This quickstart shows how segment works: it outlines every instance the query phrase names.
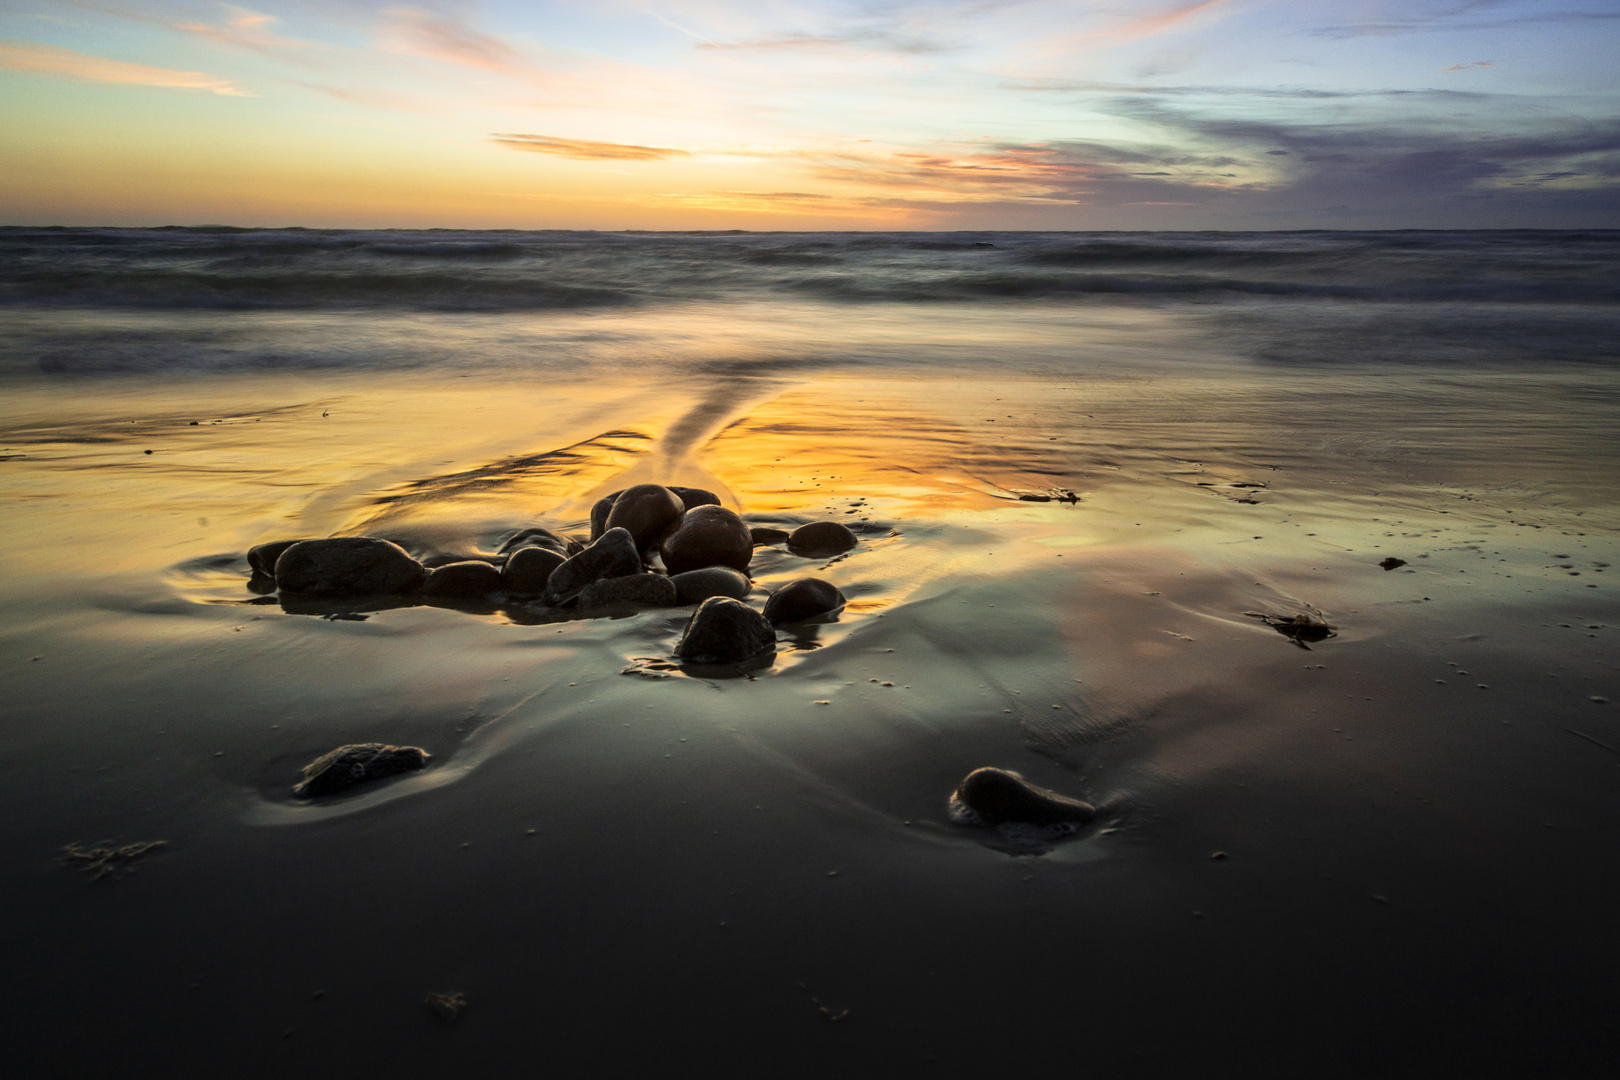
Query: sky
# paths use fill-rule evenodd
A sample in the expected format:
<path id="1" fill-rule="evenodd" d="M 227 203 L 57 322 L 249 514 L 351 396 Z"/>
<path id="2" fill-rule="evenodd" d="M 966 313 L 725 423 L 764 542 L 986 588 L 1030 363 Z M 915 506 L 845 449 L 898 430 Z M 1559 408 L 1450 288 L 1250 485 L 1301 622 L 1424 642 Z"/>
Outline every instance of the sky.
<path id="1" fill-rule="evenodd" d="M 0 224 L 643 229 L 1191 229 L 1620 227 L 1620 0 L 592 0 L 257 0 L 248 6 L 189 0 L 0 0 Z"/>

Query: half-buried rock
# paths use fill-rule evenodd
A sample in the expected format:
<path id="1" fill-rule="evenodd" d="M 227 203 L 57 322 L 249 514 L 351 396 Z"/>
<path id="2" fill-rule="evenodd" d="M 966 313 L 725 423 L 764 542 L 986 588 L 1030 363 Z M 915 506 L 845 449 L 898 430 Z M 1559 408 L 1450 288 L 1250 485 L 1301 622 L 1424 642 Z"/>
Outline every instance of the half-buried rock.
<path id="1" fill-rule="evenodd" d="M 725 566 L 740 570 L 746 569 L 751 561 L 753 545 L 749 528 L 737 514 L 718 505 L 703 505 L 686 512 L 675 530 L 663 539 L 661 551 L 665 566 L 672 575 L 712 566 Z"/>
<path id="2" fill-rule="evenodd" d="M 1096 810 L 1090 804 L 1065 796 L 1030 783 L 1017 773 L 997 768 L 974 769 L 961 783 L 951 799 L 953 817 L 965 823 L 995 825 L 1018 824 L 1045 827 L 1085 823 L 1093 820 Z"/>
<path id="3" fill-rule="evenodd" d="M 846 599 L 840 590 L 824 579 L 804 578 L 793 581 L 776 591 L 764 605 L 764 617 L 774 626 L 780 626 L 830 614 L 839 610 L 845 605 Z"/>
<path id="4" fill-rule="evenodd" d="M 724 597 L 714 597 L 704 601 L 694 613 L 675 648 L 675 655 L 682 659 L 699 662 L 732 663 L 743 661 L 767 652 L 775 651 L 775 635 L 771 625 L 757 612 L 737 600 Z"/>
<path id="5" fill-rule="evenodd" d="M 480 598 L 502 588 L 502 572 L 490 563 L 478 560 L 466 560 L 452 563 L 432 569 L 428 573 L 422 588 L 424 596 L 439 598 Z"/>
<path id="6" fill-rule="evenodd" d="M 732 568 L 723 566 L 712 566 L 673 575 L 670 579 L 677 589 L 677 605 L 687 605 L 698 604 L 711 597 L 727 597 L 739 600 L 746 599 L 753 585 L 744 574 Z"/>
<path id="7" fill-rule="evenodd" d="M 591 584 L 581 591 L 578 597 L 579 606 L 586 609 L 607 607 L 619 604 L 632 604 L 649 607 L 672 607 L 677 603 L 677 587 L 668 577 L 654 573 L 639 573 L 630 575 L 602 579 Z"/>
<path id="8" fill-rule="evenodd" d="M 683 515 L 685 507 L 681 499 L 667 488 L 658 485 L 644 484 L 629 488 L 622 492 L 614 502 L 605 522 L 604 535 L 616 527 L 627 529 L 633 537 L 637 550 L 644 550 L 656 543 Z"/>
<path id="9" fill-rule="evenodd" d="M 771 527 L 757 526 L 750 529 L 751 542 L 756 546 L 772 545 L 784 542 L 789 538 L 790 534 L 787 530 Z"/>
<path id="10" fill-rule="evenodd" d="M 362 537 L 343 537 L 301 541 L 288 547 L 275 562 L 275 578 L 278 589 L 288 593 L 329 597 L 386 595 L 413 592 L 422 586 L 425 575 L 424 567 L 397 545 L 381 539 Z"/>
<path id="11" fill-rule="evenodd" d="M 858 539 L 852 531 L 841 523 L 832 521 L 820 521 L 803 525 L 794 530 L 787 538 L 787 547 L 795 554 L 814 557 L 833 555 L 852 549 L 857 545 Z"/>
<path id="12" fill-rule="evenodd" d="M 289 548 L 302 540 L 285 540 L 263 543 L 250 548 L 246 556 L 252 573 L 257 576 L 274 577 L 277 559 Z"/>
<path id="13" fill-rule="evenodd" d="M 568 559 L 564 553 L 548 547 L 519 547 L 508 556 L 502 571 L 502 583 L 507 592 L 522 595 L 538 595 L 544 591 L 553 572 Z"/>
<path id="14" fill-rule="evenodd" d="M 547 603 L 555 605 L 574 599 L 585 587 L 598 580 L 641 573 L 642 565 L 638 550 L 630 532 L 623 528 L 613 527 L 578 554 L 566 560 L 551 572 L 541 598 Z"/>
<path id="15" fill-rule="evenodd" d="M 419 748 L 395 746 L 379 743 L 364 743 L 343 746 L 324 755 L 304 768 L 302 781 L 292 789 L 298 797 L 311 798 L 335 794 L 357 785 L 405 772 L 419 770 L 430 760 L 431 755 Z"/>

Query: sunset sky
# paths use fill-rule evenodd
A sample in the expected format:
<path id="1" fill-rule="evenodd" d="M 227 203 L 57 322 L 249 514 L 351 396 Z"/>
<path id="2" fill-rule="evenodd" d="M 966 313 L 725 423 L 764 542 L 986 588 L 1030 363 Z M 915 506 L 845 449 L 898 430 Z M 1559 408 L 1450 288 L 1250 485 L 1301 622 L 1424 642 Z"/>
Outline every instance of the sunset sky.
<path id="1" fill-rule="evenodd" d="M 0 0 L 0 224 L 193 224 L 661 229 L 1620 227 L 1620 0 L 798 0 L 523 0 L 258 0 L 248 7 L 193 0 Z"/>

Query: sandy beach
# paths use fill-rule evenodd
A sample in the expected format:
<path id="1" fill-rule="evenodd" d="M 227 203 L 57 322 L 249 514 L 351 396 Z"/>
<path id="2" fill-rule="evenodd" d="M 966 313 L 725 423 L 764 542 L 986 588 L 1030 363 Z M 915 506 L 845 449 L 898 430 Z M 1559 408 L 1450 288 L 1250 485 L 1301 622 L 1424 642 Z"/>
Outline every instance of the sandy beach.
<path id="1" fill-rule="evenodd" d="M 835 311 L 802 306 L 540 316 L 526 322 L 536 366 L 464 360 L 517 329 L 466 328 L 457 363 L 129 371 L 13 362 L 0 403 L 4 848 L 7 1055 L 23 1076 L 136 1074 L 270 1076 L 483 1074 L 636 1075 L 686 1066 L 736 1076 L 915 1075 L 989 1069 L 1078 1069 L 1099 1075 L 1588 1076 L 1611 1068 L 1620 947 L 1610 910 L 1620 868 L 1609 834 L 1620 817 L 1618 375 L 1604 362 L 1268 364 L 1197 310 L 988 306 Z M 597 497 L 643 481 L 709 487 L 753 526 L 842 520 L 861 543 L 834 561 L 757 548 L 751 603 L 811 572 L 835 582 L 851 601 L 837 621 L 782 630 L 774 663 L 732 678 L 693 674 L 668 662 L 690 607 L 591 617 L 529 603 L 419 604 L 311 614 L 248 590 L 247 548 L 297 536 L 380 535 L 421 557 L 489 554 L 525 526 L 585 536 Z M 1101 809 L 1075 836 L 1031 847 L 950 819 L 951 790 L 978 766 L 1001 766 Z M 294 799 L 299 768 L 333 747 L 368 740 L 424 747 L 430 767 L 335 800 Z M 65 844 L 167 843 L 99 880 L 58 857 Z M 1254 615 L 1318 615 L 1336 634 L 1303 647 Z M 427 993 L 463 994 L 466 1012 L 449 1025 L 423 1005 Z M 49 315 L 9 315 L 22 342 Z"/>

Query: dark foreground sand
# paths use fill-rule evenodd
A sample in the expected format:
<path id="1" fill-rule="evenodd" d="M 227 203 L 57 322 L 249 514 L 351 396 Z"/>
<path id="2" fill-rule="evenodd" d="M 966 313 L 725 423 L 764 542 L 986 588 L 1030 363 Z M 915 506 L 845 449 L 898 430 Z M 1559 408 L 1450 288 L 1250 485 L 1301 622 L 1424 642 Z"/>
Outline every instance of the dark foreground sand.
<path id="1" fill-rule="evenodd" d="M 1612 372 L 1310 371 L 1179 367 L 1128 376 L 761 379 L 721 373 L 645 387 L 407 376 L 17 384 L 0 407 L 0 602 L 0 830 L 6 1074 L 13 1076 L 637 1076 L 698 1069 L 721 1076 L 1009 1075 L 1025 1067 L 1083 1076 L 1597 1076 L 1619 1065 L 1620 722 L 1615 664 L 1620 380 Z M 245 591 L 247 546 L 285 536 L 370 532 L 431 552 L 493 550 L 508 531 L 537 523 L 579 531 L 594 497 L 644 479 L 713 487 L 756 524 L 836 518 L 864 528 L 860 550 L 829 566 L 761 548 L 753 568 L 763 590 L 819 567 L 853 599 L 839 622 L 787 635 L 776 663 L 750 680 L 620 673 L 668 655 L 685 611 L 580 622 L 539 611 L 405 607 L 342 620 L 288 612 Z M 1035 853 L 950 821 L 946 799 L 963 774 L 989 764 L 1107 807 L 1094 828 Z M 436 755 L 427 771 L 317 806 L 290 798 L 299 767 L 337 744 L 368 740 L 420 745 Z M 97 880 L 57 860 L 65 843 L 168 841 L 133 869 Z M 1245 613 L 1314 610 L 1340 630 L 1304 650 Z M 456 991 L 468 1002 L 459 1024 L 437 1020 L 424 995 Z M 1017 501 L 1059 486 L 1081 503 Z"/>

